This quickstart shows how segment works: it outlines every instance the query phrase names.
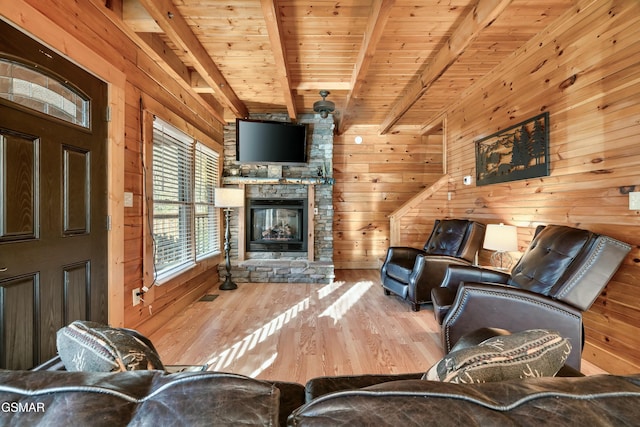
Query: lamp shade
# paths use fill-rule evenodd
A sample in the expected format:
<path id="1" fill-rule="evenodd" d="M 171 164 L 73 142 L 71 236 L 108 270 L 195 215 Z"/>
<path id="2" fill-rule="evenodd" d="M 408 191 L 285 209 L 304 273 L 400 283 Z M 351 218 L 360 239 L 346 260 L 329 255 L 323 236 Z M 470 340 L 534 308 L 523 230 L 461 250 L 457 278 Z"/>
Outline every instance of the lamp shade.
<path id="1" fill-rule="evenodd" d="M 244 190 L 235 188 L 215 188 L 214 196 L 215 206 L 221 208 L 226 208 L 239 207 L 244 206 Z"/>
<path id="2" fill-rule="evenodd" d="M 488 224 L 486 227 L 484 242 L 482 247 L 485 249 L 503 252 L 510 252 L 518 250 L 517 241 L 517 227 L 503 224 Z"/>

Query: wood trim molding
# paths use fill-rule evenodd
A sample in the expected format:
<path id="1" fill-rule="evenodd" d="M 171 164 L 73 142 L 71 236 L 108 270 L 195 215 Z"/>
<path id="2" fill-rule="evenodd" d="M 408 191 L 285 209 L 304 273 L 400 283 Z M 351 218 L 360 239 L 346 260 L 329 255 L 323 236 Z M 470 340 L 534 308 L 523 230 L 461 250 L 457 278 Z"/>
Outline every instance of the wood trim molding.
<path id="1" fill-rule="evenodd" d="M 312 184 L 307 187 L 308 190 L 307 195 L 307 250 L 308 261 L 313 262 L 315 259 L 315 220 L 314 222 L 315 214 L 314 210 L 315 208 L 315 188 Z"/>
<path id="2" fill-rule="evenodd" d="M 428 123 L 422 127 L 420 132 L 423 136 L 432 133 L 436 128 L 441 128 L 442 138 L 442 173 L 447 174 L 447 149 L 448 145 L 447 140 L 447 116 L 444 112 L 439 114 L 432 120 Z"/>

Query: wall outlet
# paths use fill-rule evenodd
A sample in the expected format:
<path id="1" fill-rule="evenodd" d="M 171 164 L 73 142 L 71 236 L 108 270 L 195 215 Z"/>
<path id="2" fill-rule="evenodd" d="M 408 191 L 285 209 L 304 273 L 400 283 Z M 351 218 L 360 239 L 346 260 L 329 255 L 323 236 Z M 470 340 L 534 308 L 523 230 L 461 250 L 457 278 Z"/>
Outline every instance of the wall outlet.
<path id="1" fill-rule="evenodd" d="M 124 192 L 124 207 L 133 207 L 133 193 L 131 192 Z"/>
<path id="2" fill-rule="evenodd" d="M 632 210 L 640 210 L 640 192 L 630 192 L 629 195 L 629 209 Z"/>
<path id="3" fill-rule="evenodd" d="M 141 302 L 141 293 L 140 288 L 135 288 L 134 290 L 133 288 L 132 294 L 133 306 L 139 305 Z"/>

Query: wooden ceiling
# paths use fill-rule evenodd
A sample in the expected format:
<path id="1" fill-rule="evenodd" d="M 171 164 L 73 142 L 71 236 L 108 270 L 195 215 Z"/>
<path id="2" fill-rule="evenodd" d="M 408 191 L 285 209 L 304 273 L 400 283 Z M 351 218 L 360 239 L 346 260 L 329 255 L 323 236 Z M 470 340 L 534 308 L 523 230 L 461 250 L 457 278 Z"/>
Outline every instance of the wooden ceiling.
<path id="1" fill-rule="evenodd" d="M 313 112 L 313 103 L 320 99 L 319 90 L 331 91 L 327 99 L 336 103 L 335 116 L 340 133 L 352 125 L 377 125 L 381 134 L 392 131 L 396 125 L 420 130 L 430 126 L 460 94 L 569 9 L 575 6 L 576 0 L 197 0 L 124 0 L 123 15 L 124 22 L 146 42 L 145 46 L 173 76 L 184 80 L 206 100 L 217 100 L 224 108 L 219 117 L 226 121 L 256 113 L 287 113 L 295 120 L 300 114 Z"/>

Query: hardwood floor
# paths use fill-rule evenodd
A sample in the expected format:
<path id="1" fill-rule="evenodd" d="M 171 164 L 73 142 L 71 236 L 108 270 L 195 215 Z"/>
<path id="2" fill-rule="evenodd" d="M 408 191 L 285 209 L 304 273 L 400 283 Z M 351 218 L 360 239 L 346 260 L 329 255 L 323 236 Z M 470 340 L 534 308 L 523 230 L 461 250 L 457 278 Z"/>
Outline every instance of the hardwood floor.
<path id="1" fill-rule="evenodd" d="M 218 296 L 212 301 L 199 301 L 194 303 L 160 330 L 149 337 L 158 350 L 164 364 L 210 364 L 209 370 L 231 372 L 256 378 L 304 383 L 313 377 L 337 375 L 424 372 L 443 356 L 439 328 L 428 305 L 416 313 L 410 310 L 410 305 L 394 296 L 385 296 L 381 288 L 378 270 L 337 270 L 335 282 L 330 285 L 270 283 L 240 283 L 238 289 L 233 291 L 219 291 L 216 286 L 209 293 Z M 583 360 L 583 372 L 590 374 L 605 372 Z"/>

